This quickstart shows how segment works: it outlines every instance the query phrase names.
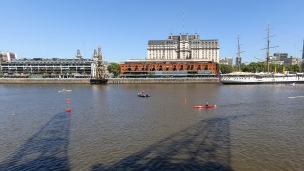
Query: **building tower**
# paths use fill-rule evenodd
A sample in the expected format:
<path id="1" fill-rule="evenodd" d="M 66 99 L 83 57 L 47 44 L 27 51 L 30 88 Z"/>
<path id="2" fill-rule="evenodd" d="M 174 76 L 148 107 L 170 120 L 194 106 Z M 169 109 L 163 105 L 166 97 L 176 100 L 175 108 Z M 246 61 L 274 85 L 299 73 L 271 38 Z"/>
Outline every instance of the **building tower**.
<path id="1" fill-rule="evenodd" d="M 303 38 L 303 43 L 302 56 L 302 60 L 304 60 L 304 40 Z"/>
<path id="2" fill-rule="evenodd" d="M 82 58 L 79 48 L 77 51 L 76 57 L 77 59 L 81 59 Z"/>
<path id="3" fill-rule="evenodd" d="M 94 48 L 93 59 L 97 59 L 98 55 L 97 54 L 96 48 L 95 50 Z"/>

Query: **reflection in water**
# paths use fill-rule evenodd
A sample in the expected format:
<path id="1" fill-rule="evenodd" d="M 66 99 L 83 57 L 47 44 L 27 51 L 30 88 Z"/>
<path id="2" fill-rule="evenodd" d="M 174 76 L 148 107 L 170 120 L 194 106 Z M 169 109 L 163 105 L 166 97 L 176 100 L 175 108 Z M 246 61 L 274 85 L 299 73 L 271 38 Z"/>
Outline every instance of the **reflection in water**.
<path id="1" fill-rule="evenodd" d="M 68 147 L 69 134 L 70 122 L 70 116 L 65 112 L 56 115 L 43 127 L 35 134 L 19 149 L 6 161 L 4 161 L 4 164 L 0 164 L 0 170 L 22 170 L 26 171 L 33 170 L 33 171 L 40 170 L 70 170 L 67 151 Z"/>
<path id="2" fill-rule="evenodd" d="M 199 84 L 160 84 L 134 84 L 101 86 L 79 85 L 56 85 L 0 85 L 0 99 L 1 103 L 0 116 L 0 170 L 127 170 L 234 170 L 238 171 L 247 170 L 257 171 L 262 170 L 303 170 L 304 164 L 303 132 L 304 108 L 302 98 L 287 98 L 304 95 L 304 85 L 299 85 L 297 89 L 279 85 L 251 85 L 231 86 Z M 206 99 L 211 104 L 217 104 L 219 108 L 212 110 L 195 110 L 193 106 L 203 104 Z M 135 95 L 142 90 L 154 96 L 143 99 Z M 60 113 L 68 107 L 72 109 L 73 118 L 69 118 L 66 114 Z M 72 93 L 67 94 L 57 93 L 58 89 L 73 89 Z M 254 113 L 253 118 L 246 115 L 241 119 L 239 115 Z M 71 103 L 66 104 L 66 98 L 71 99 Z M 23 103 L 15 103 L 16 99 Z"/>
<path id="3" fill-rule="evenodd" d="M 238 117 L 222 117 L 220 118 L 214 118 L 200 121 L 200 122 L 184 130 L 164 139 L 159 142 L 120 161 L 110 166 L 106 166 L 102 164 L 97 164 L 92 167 L 92 171 L 113 170 L 204 170 L 229 171 L 231 170 L 230 153 L 230 125 L 231 119 L 234 119 Z M 250 115 L 244 115 L 241 117 L 248 116 Z"/>

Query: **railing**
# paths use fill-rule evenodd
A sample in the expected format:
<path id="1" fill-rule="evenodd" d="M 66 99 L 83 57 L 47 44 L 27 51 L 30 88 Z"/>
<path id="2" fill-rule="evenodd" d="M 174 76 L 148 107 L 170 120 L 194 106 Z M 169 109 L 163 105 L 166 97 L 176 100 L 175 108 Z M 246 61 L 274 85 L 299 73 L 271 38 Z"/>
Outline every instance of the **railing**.
<path id="1" fill-rule="evenodd" d="M 10 80 L 8 79 L 15 80 L 19 80 L 17 79 L 24 80 L 88 80 L 92 78 L 75 78 L 69 77 L 71 78 L 0 78 L 0 80 Z"/>
<path id="2" fill-rule="evenodd" d="M 205 80 L 216 79 L 220 79 L 216 77 L 172 77 L 168 78 L 162 77 L 160 78 L 108 78 L 108 80 L 114 80 L 112 81 L 121 80 Z"/>

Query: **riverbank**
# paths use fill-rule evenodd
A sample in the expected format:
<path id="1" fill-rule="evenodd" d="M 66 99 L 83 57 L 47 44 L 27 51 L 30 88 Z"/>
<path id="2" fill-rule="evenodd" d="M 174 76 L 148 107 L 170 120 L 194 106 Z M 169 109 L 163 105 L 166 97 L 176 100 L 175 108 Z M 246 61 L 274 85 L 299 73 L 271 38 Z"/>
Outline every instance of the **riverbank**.
<path id="1" fill-rule="evenodd" d="M 204 84 L 215 83 L 219 83 L 219 78 L 215 78 L 211 77 L 213 78 L 109 78 L 108 80 L 108 84 L 183 84 L 200 83 Z M 90 79 L 86 78 L 0 78 L 0 84 L 90 84 Z"/>
<path id="2" fill-rule="evenodd" d="M 90 84 L 90 80 L 89 79 L 85 79 L 81 78 L 82 79 L 68 78 L 0 78 L 0 84 Z"/>

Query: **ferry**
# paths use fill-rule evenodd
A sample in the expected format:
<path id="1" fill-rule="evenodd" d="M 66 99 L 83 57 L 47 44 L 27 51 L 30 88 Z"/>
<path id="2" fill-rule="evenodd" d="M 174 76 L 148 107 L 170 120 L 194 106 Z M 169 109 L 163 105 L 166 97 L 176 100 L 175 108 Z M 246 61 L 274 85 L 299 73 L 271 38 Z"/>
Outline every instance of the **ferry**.
<path id="1" fill-rule="evenodd" d="M 277 84 L 275 83 L 282 84 L 289 84 L 304 83 L 304 78 L 303 73 L 289 74 L 285 74 L 259 73 L 254 73 L 238 72 L 234 72 L 236 73 L 225 74 L 221 74 L 219 80 L 221 83 L 226 84 Z"/>

